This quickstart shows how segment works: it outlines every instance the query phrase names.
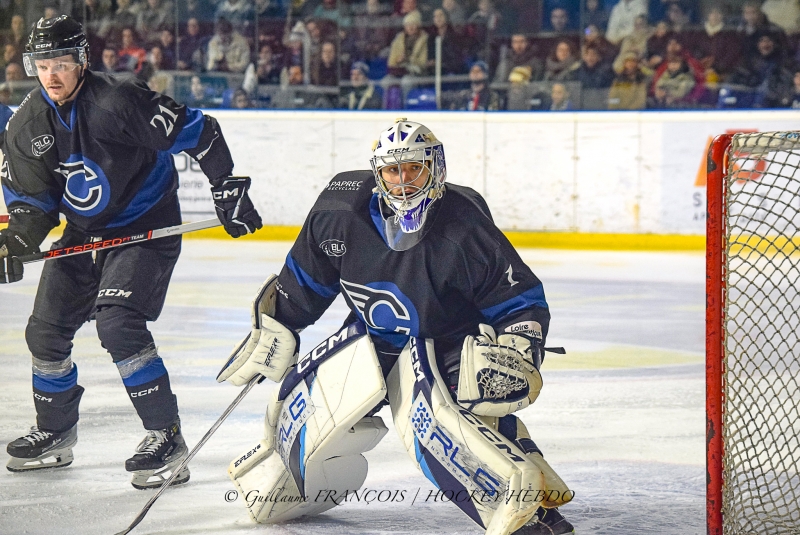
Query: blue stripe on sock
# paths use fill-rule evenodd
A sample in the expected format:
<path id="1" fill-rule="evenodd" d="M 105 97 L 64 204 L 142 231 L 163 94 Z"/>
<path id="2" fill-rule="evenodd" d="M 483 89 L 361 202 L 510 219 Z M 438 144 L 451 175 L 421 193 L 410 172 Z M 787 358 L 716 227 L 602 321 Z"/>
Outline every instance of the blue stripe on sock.
<path id="1" fill-rule="evenodd" d="M 78 374 L 77 370 L 77 366 L 73 364 L 72 370 L 67 374 L 62 377 L 57 378 L 51 377 L 44 377 L 33 374 L 33 388 L 43 392 L 53 393 L 64 392 L 69 390 L 77 385 L 77 378 Z"/>
<path id="2" fill-rule="evenodd" d="M 135 387 L 152 381 L 168 373 L 160 357 L 155 357 L 151 362 L 128 377 L 123 379 L 123 384 L 127 387 Z"/>

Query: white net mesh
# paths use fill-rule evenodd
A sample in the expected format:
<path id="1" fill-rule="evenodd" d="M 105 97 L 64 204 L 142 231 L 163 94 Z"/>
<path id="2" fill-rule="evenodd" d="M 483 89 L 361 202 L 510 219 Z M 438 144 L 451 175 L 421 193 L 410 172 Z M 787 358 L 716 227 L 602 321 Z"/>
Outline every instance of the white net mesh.
<path id="1" fill-rule="evenodd" d="M 724 328 L 725 377 L 723 428 L 724 451 L 723 464 L 723 513 L 725 534 L 800 534 L 800 328 L 800 159 L 800 138 L 795 134 L 764 133 L 735 135 L 730 151 L 724 192 L 727 206 L 726 280 Z"/>

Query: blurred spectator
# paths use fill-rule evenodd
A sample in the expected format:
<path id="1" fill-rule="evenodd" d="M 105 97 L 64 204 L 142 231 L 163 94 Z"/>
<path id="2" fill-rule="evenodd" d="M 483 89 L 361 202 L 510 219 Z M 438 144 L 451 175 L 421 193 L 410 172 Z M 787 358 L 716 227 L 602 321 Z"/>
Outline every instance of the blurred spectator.
<path id="1" fill-rule="evenodd" d="M 550 12 L 549 23 L 549 28 L 556 33 L 562 33 L 573 29 L 567 9 L 563 7 L 555 7 Z"/>
<path id="2" fill-rule="evenodd" d="M 308 40 L 303 42 L 308 44 L 308 50 L 310 57 L 318 57 L 321 51 L 321 47 L 323 40 L 325 40 L 321 26 L 319 21 L 312 19 L 306 21 L 305 26 L 298 22 L 298 28 L 303 27 Z"/>
<path id="3" fill-rule="evenodd" d="M 16 63 L 9 63 L 5 68 L 5 81 L 10 82 L 21 81 L 25 79 L 25 73 L 21 65 Z"/>
<path id="4" fill-rule="evenodd" d="M 84 8 L 80 14 L 83 26 L 85 32 L 94 34 L 98 33 L 101 29 L 108 21 L 112 14 L 112 4 L 111 0 L 84 0 Z"/>
<path id="5" fill-rule="evenodd" d="M 281 86 L 291 86 L 304 85 L 304 75 L 302 66 L 298 65 L 292 65 L 287 68 L 284 68 L 281 74 Z"/>
<path id="6" fill-rule="evenodd" d="M 0 83 L 0 103 L 8 106 L 13 104 L 11 103 L 12 95 L 11 89 L 7 83 Z"/>
<path id="7" fill-rule="evenodd" d="M 609 92 L 608 109 L 613 110 L 635 110 L 644 109 L 646 105 L 649 82 L 649 75 L 640 67 L 639 62 L 635 54 L 631 53 L 624 59 L 622 72 L 616 76 Z"/>
<path id="8" fill-rule="evenodd" d="M 316 19 L 322 19 L 330 21 L 338 26 L 349 27 L 352 21 L 347 10 L 348 3 L 343 2 L 339 2 L 339 0 L 322 0 L 321 4 L 317 6 L 313 13 L 313 17 Z"/>
<path id="9" fill-rule="evenodd" d="M 800 109 L 800 67 L 795 67 L 793 74 L 793 92 L 792 101 L 790 107 L 794 109 Z"/>
<path id="10" fill-rule="evenodd" d="M 647 43 L 654 31 L 648 26 L 646 15 L 638 15 L 635 19 L 633 32 L 627 36 L 622 40 L 619 53 L 613 64 L 614 71 L 618 73 L 622 71 L 623 58 L 632 52 L 636 54 L 639 60 L 645 59 L 647 55 Z"/>
<path id="11" fill-rule="evenodd" d="M 207 61 L 206 70 L 213 71 L 239 73 L 243 73 L 250 61 L 250 50 L 247 41 L 238 31 L 234 30 L 232 24 L 222 17 L 215 25 L 215 33 L 208 44 Z"/>
<path id="12" fill-rule="evenodd" d="M 161 28 L 164 26 L 174 26 L 174 7 L 171 1 L 167 0 L 147 0 L 145 6 L 139 13 L 137 17 L 136 28 L 140 38 L 145 43 L 152 43 L 157 42 L 160 38 Z"/>
<path id="13" fill-rule="evenodd" d="M 500 30 L 498 33 L 503 36 L 509 36 L 515 33 L 534 34 L 542 30 L 542 0 L 504 0 L 499 4 L 501 11 Z M 577 16 L 573 19 L 578 20 Z M 577 0 L 568 0 L 572 2 Z"/>
<path id="14" fill-rule="evenodd" d="M 301 67 L 301 72 L 305 62 L 305 43 L 308 39 L 308 35 L 299 31 L 297 26 L 288 35 L 284 44 L 287 46 L 283 56 L 284 60 L 284 69 L 287 69 L 292 66 L 296 65 Z"/>
<path id="15" fill-rule="evenodd" d="M 231 107 L 234 109 L 247 109 L 253 107 L 249 97 L 247 93 L 244 89 L 239 88 L 234 91 L 231 101 Z"/>
<path id="16" fill-rule="evenodd" d="M 163 55 L 162 68 L 164 70 L 175 70 L 177 63 L 175 57 L 175 37 L 170 28 L 162 27 L 159 34 L 159 39 L 156 44 L 160 47 Z"/>
<path id="17" fill-rule="evenodd" d="M 368 77 L 369 72 L 369 68 L 367 64 L 363 62 L 355 62 L 352 66 L 350 73 L 350 81 L 353 88 L 343 88 L 339 103 L 339 107 L 344 109 L 355 110 L 373 109 L 376 110 L 382 108 L 382 98 L 374 84 Z"/>
<path id="18" fill-rule="evenodd" d="M 492 0 L 478 0 L 478 5 L 477 9 L 469 18 L 467 22 L 476 25 L 476 39 L 480 42 L 484 42 L 488 33 L 493 32 L 497 27 L 500 20 L 500 14 L 495 8 Z"/>
<path id="19" fill-rule="evenodd" d="M 646 60 L 649 67 L 654 68 L 661 64 L 666 56 L 666 49 L 668 41 L 674 36 L 668 22 L 662 20 L 657 23 L 654 32 L 647 41 L 646 48 Z"/>
<path id="20" fill-rule="evenodd" d="M 793 79 L 792 73 L 787 69 L 784 52 L 781 48 L 778 40 L 771 32 L 760 32 L 758 35 L 757 52 L 749 56 L 744 64 L 734 72 L 730 79 L 730 83 L 749 87 L 755 94 L 754 107 L 772 108 L 788 106 L 792 102 Z"/>
<path id="21" fill-rule="evenodd" d="M 101 23 L 100 27 L 97 32 L 99 37 L 108 41 L 121 41 L 121 35 L 124 28 L 135 28 L 137 21 L 139 12 L 141 11 L 141 5 L 130 0 L 116 0 L 117 9 Z"/>
<path id="22" fill-rule="evenodd" d="M 570 94 L 566 87 L 563 83 L 553 83 L 551 90 L 551 100 L 550 111 L 565 111 L 572 110 L 573 106 L 570 100 Z"/>
<path id="23" fill-rule="evenodd" d="M 24 18 L 20 15 L 13 15 L 11 18 L 9 32 L 4 35 L 3 44 L 12 44 L 16 46 L 18 50 L 22 51 L 27 43 L 28 32 L 26 30 Z"/>
<path id="24" fill-rule="evenodd" d="M 326 41 L 322 43 L 320 57 L 312 59 L 311 83 L 314 85 L 325 86 L 339 86 L 336 49 L 334 42 Z"/>
<path id="25" fill-rule="evenodd" d="M 761 5 L 759 0 L 746 0 L 742 7 L 742 17 L 737 30 L 743 39 L 742 53 L 746 55 L 756 53 L 758 48 L 758 38 L 764 32 L 769 32 L 781 36 L 781 45 L 785 42 L 783 35 L 783 30 L 778 26 L 768 21 L 761 9 Z"/>
<path id="26" fill-rule="evenodd" d="M 0 66 L 4 68 L 7 64 L 14 63 L 22 64 L 22 53 L 16 44 L 12 43 L 5 43 L 3 50 L 2 63 Z"/>
<path id="27" fill-rule="evenodd" d="M 530 99 L 531 100 L 530 90 L 531 70 L 530 66 L 519 66 L 513 68 L 508 77 L 509 87 L 506 100 L 506 110 L 511 111 L 527 111 L 531 109 Z"/>
<path id="28" fill-rule="evenodd" d="M 272 47 L 268 44 L 262 44 L 259 50 L 257 65 L 251 63 L 248 67 L 245 73 L 245 77 L 242 87 L 251 95 L 255 95 L 258 85 L 278 85 L 280 82 L 280 69 L 276 62 L 272 51 Z"/>
<path id="29" fill-rule="evenodd" d="M 146 79 L 148 87 L 153 91 L 164 94 L 172 95 L 174 82 L 172 76 L 164 72 L 163 67 L 164 56 L 163 51 L 159 46 L 152 46 L 148 55 L 148 60 L 142 70 L 142 78 Z"/>
<path id="30" fill-rule="evenodd" d="M 439 8 L 433 11 L 433 32 L 428 38 L 427 47 L 428 45 L 428 72 L 433 72 L 436 60 L 435 52 L 436 44 L 436 36 L 441 37 L 441 72 L 443 75 L 454 74 L 462 74 L 466 73 L 464 53 L 465 49 L 460 37 L 455 31 L 448 21 L 446 12 L 443 9 Z"/>
<path id="31" fill-rule="evenodd" d="M 715 83 L 719 81 L 725 81 L 737 66 L 741 53 L 741 46 L 736 34 L 733 30 L 725 28 L 721 8 L 713 7 L 708 10 L 703 29 L 694 36 L 691 47 L 692 53 L 700 62 L 705 70 L 706 83 Z"/>
<path id="32" fill-rule="evenodd" d="M 654 80 L 654 103 L 652 107 L 661 109 L 682 108 L 694 104 L 690 94 L 696 85 L 696 81 L 684 59 L 679 55 L 669 55 L 666 60 L 666 70 Z"/>
<path id="33" fill-rule="evenodd" d="M 666 57 L 678 56 L 681 57 L 695 81 L 691 94 L 686 97 L 686 100 L 695 103 L 699 101 L 705 91 L 705 70 L 700 62 L 695 59 L 684 47 L 681 38 L 674 34 L 668 41 L 666 49 Z M 668 64 L 665 59 L 655 70 L 654 79 L 656 81 L 668 70 Z"/>
<path id="34" fill-rule="evenodd" d="M 563 80 L 567 78 L 571 69 L 575 68 L 578 61 L 573 46 L 569 40 L 559 40 L 552 52 L 547 58 L 545 62 L 545 72 L 544 79 L 549 81 L 558 80 Z"/>
<path id="35" fill-rule="evenodd" d="M 603 62 L 599 52 L 595 46 L 585 45 L 582 51 L 582 58 L 580 62 L 574 65 L 565 79 L 571 81 L 576 81 L 581 83 L 582 90 L 589 89 L 605 89 L 610 87 L 614 78 L 614 73 L 608 63 Z"/>
<path id="36" fill-rule="evenodd" d="M 215 9 L 213 0 L 179 0 L 179 16 L 181 21 L 188 21 L 193 18 L 202 23 L 211 22 L 214 18 L 214 13 Z"/>
<path id="37" fill-rule="evenodd" d="M 447 13 L 450 23 L 454 25 L 463 25 L 466 21 L 466 13 L 459 0 L 442 0 L 442 8 Z"/>
<path id="38" fill-rule="evenodd" d="M 648 9 L 646 0 L 619 0 L 617 4 L 612 8 L 609 19 L 606 36 L 609 42 L 616 45 L 633 32 L 636 17 L 640 15 L 647 15 Z"/>
<path id="39" fill-rule="evenodd" d="M 122 69 L 138 73 L 142 67 L 147 55 L 145 50 L 136 44 L 136 35 L 132 28 L 124 28 L 122 31 L 122 47 L 118 53 L 120 60 L 120 65 Z"/>
<path id="40" fill-rule="evenodd" d="M 679 2 L 673 2 L 669 4 L 666 13 L 666 19 L 669 23 L 673 31 L 677 33 L 680 33 L 688 29 L 691 23 L 690 17 L 684 6 Z"/>
<path id="41" fill-rule="evenodd" d="M 216 20 L 224 19 L 232 25 L 233 29 L 242 34 L 246 34 L 253 23 L 255 15 L 252 0 L 222 0 L 218 5 L 215 15 Z"/>
<path id="42" fill-rule="evenodd" d="M 428 58 L 428 33 L 421 31 L 421 15 L 417 10 L 406 15 L 403 19 L 403 31 L 398 33 L 391 44 L 388 65 L 390 72 L 393 76 L 402 76 L 407 74 L 418 75 L 424 74 Z"/>
<path id="43" fill-rule="evenodd" d="M 92 70 L 111 74 L 119 71 L 118 60 L 118 52 L 112 45 L 108 45 L 102 50 L 101 63 L 97 68 L 93 67 Z"/>
<path id="44" fill-rule="evenodd" d="M 200 71 L 205 67 L 206 63 L 205 53 L 209 39 L 209 37 L 200 34 L 200 27 L 198 19 L 193 17 L 188 20 L 186 28 L 186 35 L 180 38 L 179 56 L 177 64 L 177 68 L 181 70 L 187 70 Z"/>
<path id="45" fill-rule="evenodd" d="M 471 85 L 470 89 L 459 92 L 454 101 L 451 103 L 450 108 L 455 110 L 478 111 L 494 111 L 502 109 L 502 103 L 499 94 L 489 88 L 488 81 L 488 67 L 484 61 L 477 61 L 472 66 L 469 72 L 469 77 Z"/>
<path id="46" fill-rule="evenodd" d="M 383 7 L 378 0 L 366 0 L 363 10 L 356 15 L 352 26 L 345 41 L 342 45 L 351 58 L 369 61 L 381 55 L 382 51 L 387 48 L 391 40 L 391 32 L 389 26 L 390 21 Z"/>
<path id="47" fill-rule="evenodd" d="M 195 75 L 191 77 L 190 86 L 190 93 L 187 99 L 186 105 L 191 107 L 202 108 L 214 107 L 216 106 L 210 97 L 209 92 L 205 85 L 201 81 L 200 77 Z"/>
<path id="48" fill-rule="evenodd" d="M 611 63 L 617 54 L 617 48 L 607 40 L 605 36 L 598 27 L 592 24 L 588 24 L 584 32 L 584 37 L 583 46 L 594 46 L 601 55 L 602 61 Z"/>
<path id="49" fill-rule="evenodd" d="M 506 53 L 500 60 L 496 70 L 495 81 L 500 82 L 508 81 L 511 71 L 518 67 L 528 67 L 528 80 L 538 81 L 543 79 L 544 71 L 544 64 L 536 55 L 534 50 L 530 45 L 529 39 L 523 34 L 515 34 L 511 36 L 510 49 L 507 49 Z"/>
<path id="50" fill-rule="evenodd" d="M 765 0 L 761 6 L 761 10 L 765 15 L 768 21 L 780 27 L 788 34 L 794 34 L 800 32 L 800 5 L 797 0 Z"/>
<path id="51" fill-rule="evenodd" d="M 584 27 L 592 25 L 599 29 L 600 31 L 605 32 L 608 24 L 609 14 L 604 7 L 600 0 L 585 0 L 585 9 L 583 19 L 583 23 Z"/>

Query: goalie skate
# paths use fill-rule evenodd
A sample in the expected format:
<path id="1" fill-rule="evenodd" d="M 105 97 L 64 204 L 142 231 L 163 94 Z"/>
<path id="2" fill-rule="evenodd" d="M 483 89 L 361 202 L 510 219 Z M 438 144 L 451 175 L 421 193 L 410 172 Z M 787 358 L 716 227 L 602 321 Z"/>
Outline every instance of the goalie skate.
<path id="1" fill-rule="evenodd" d="M 136 449 L 136 454 L 125 462 L 126 470 L 133 473 L 131 483 L 133 487 L 141 490 L 161 487 L 172 474 L 173 470 L 177 468 L 188 455 L 188 450 L 181 434 L 179 424 L 175 423 L 163 430 L 149 430 L 146 436 Z M 190 479 L 190 473 L 188 467 L 184 467 L 172 482 L 173 486 L 185 483 Z"/>
<path id="2" fill-rule="evenodd" d="M 532 520 L 511 535 L 566 535 L 575 533 L 574 527 L 560 513 L 556 508 L 547 509 L 540 506 Z"/>
<path id="3" fill-rule="evenodd" d="M 11 457 L 7 464 L 7 470 L 14 472 L 20 472 L 65 466 L 70 465 L 74 459 L 72 449 L 77 442 L 77 425 L 62 433 L 56 433 L 42 430 L 35 426 L 33 426 L 30 433 L 11 442 L 7 446 L 7 451 Z"/>

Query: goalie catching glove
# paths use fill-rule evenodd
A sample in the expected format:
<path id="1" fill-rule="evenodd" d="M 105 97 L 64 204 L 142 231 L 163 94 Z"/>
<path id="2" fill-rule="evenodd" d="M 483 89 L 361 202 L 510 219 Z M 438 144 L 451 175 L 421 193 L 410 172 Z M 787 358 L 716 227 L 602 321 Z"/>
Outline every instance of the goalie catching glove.
<path id="1" fill-rule="evenodd" d="M 480 336 L 466 336 L 462 348 L 457 395 L 457 403 L 476 414 L 486 416 L 504 416 L 525 408 L 536 400 L 542 387 L 542 379 L 538 369 L 541 363 L 541 339 L 537 338 L 513 334 L 502 334 L 498 336 L 490 325 L 480 324 Z"/>
<path id="2" fill-rule="evenodd" d="M 277 277 L 273 274 L 261 287 L 253 302 L 252 321 L 252 330 L 236 348 L 217 377 L 218 382 L 227 381 L 236 386 L 244 385 L 257 375 L 261 375 L 275 382 L 280 382 L 297 360 L 297 350 L 299 346 L 299 335 L 273 318 L 275 308 Z"/>

